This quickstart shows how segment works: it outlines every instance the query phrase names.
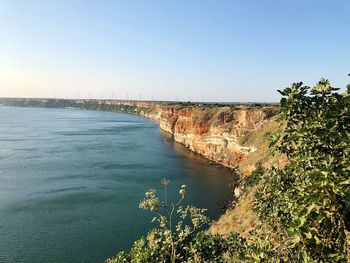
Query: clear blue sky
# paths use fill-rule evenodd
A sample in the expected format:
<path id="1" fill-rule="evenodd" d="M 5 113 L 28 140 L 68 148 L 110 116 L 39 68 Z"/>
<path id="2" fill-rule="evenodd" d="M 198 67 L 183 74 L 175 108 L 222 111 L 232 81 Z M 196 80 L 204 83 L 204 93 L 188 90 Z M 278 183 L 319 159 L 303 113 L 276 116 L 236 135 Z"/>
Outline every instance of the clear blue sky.
<path id="1" fill-rule="evenodd" d="M 328 77 L 335 86 L 344 87 L 350 80 L 347 76 L 350 71 L 350 1 L 310 0 L 287 1 L 213 0 L 188 0 L 176 1 L 168 0 L 80 1 L 48 0 L 36 1 L 0 0 L 0 96 L 51 97 L 111 97 L 129 98 L 136 99 L 171 99 L 209 101 L 279 101 L 279 96 L 276 91 L 299 80 L 313 86 L 320 77 Z"/>

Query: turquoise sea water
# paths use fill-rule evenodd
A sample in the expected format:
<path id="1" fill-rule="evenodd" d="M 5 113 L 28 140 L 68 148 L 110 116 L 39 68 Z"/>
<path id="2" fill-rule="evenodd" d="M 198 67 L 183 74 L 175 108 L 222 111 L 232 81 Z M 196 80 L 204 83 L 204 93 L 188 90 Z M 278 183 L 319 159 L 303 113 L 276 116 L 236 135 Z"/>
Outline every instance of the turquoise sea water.
<path id="1" fill-rule="evenodd" d="M 138 202 L 149 188 L 156 188 L 162 194 L 162 187 L 159 182 L 162 177 L 170 178 L 170 199 L 178 197 L 178 187 L 186 183 L 188 190 L 188 201 L 199 207 L 206 207 L 210 216 L 215 219 L 221 212 L 221 208 L 232 196 L 229 184 L 234 180 L 229 170 L 208 165 L 206 160 L 186 150 L 183 146 L 173 142 L 169 135 L 160 131 L 156 123 L 137 116 L 107 112 L 74 110 L 0 107 L 0 262 L 101 262 L 122 249 L 129 249 L 134 240 L 146 233 L 152 227 L 150 213 L 138 209 Z"/>

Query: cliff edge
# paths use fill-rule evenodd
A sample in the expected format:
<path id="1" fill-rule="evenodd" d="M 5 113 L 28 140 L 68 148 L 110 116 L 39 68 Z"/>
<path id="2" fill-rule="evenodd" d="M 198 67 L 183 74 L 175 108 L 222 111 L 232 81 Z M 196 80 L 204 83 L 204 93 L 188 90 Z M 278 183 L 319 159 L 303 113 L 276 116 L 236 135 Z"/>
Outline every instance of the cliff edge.
<path id="1" fill-rule="evenodd" d="M 197 105 L 176 103 L 172 104 L 144 102 L 108 101 L 100 101 L 99 104 L 121 106 L 134 107 L 138 114 L 154 120 L 158 122 L 161 129 L 171 134 L 176 142 L 181 143 L 189 149 L 203 156 L 212 162 L 232 168 L 237 169 L 248 176 L 259 165 L 267 167 L 278 163 L 278 159 L 270 154 L 267 137 L 270 133 L 274 133 L 279 129 L 279 125 L 276 121 L 276 116 L 278 113 L 278 106 L 274 105 L 240 105 L 198 104 Z"/>

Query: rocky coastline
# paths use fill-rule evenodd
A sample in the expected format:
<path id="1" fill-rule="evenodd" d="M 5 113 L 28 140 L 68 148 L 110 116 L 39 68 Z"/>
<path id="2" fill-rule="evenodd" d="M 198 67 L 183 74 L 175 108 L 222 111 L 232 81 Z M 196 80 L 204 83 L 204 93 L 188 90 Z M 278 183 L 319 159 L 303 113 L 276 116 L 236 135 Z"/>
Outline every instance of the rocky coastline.
<path id="1" fill-rule="evenodd" d="M 274 105 L 233 105 L 229 106 L 223 105 L 184 105 L 177 103 L 172 104 L 147 102 L 109 101 L 104 100 L 97 102 L 101 105 L 122 105 L 135 108 L 135 112 L 140 115 L 158 122 L 160 128 L 171 135 L 175 141 L 182 144 L 190 150 L 203 156 L 208 159 L 210 164 L 219 164 L 240 171 L 243 175 L 248 175 L 255 170 L 258 165 L 269 167 L 273 165 L 278 165 L 279 159 L 271 154 L 268 148 L 268 136 L 280 128 L 276 120 L 276 116 L 278 112 L 278 107 Z"/>

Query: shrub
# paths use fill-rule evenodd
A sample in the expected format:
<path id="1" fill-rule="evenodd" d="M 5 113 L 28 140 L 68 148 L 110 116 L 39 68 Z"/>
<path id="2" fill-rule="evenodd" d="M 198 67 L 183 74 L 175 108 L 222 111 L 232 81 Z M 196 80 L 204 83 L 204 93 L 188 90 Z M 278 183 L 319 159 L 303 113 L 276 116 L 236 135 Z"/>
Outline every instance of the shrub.
<path id="1" fill-rule="evenodd" d="M 258 183 L 264 172 L 263 166 L 259 165 L 256 170 L 254 170 L 250 176 L 246 176 L 244 182 L 244 186 L 250 188 L 254 186 Z"/>
<path id="2" fill-rule="evenodd" d="M 285 130 L 274 138 L 274 146 L 277 151 L 287 156 L 290 163 L 284 170 L 272 169 L 256 197 L 256 209 L 262 220 L 271 225 L 277 225 L 273 222 L 278 218 L 279 222 L 279 231 L 288 233 L 286 240 L 282 240 L 296 258 L 303 258 L 318 261 L 346 261 L 346 232 L 349 219 L 345 217 L 349 208 L 350 184 L 350 116 L 349 85 L 347 92 L 339 95 L 327 80 L 322 79 L 314 88 L 304 86 L 299 82 L 282 91 L 281 109 L 282 117 L 286 123 Z"/>

